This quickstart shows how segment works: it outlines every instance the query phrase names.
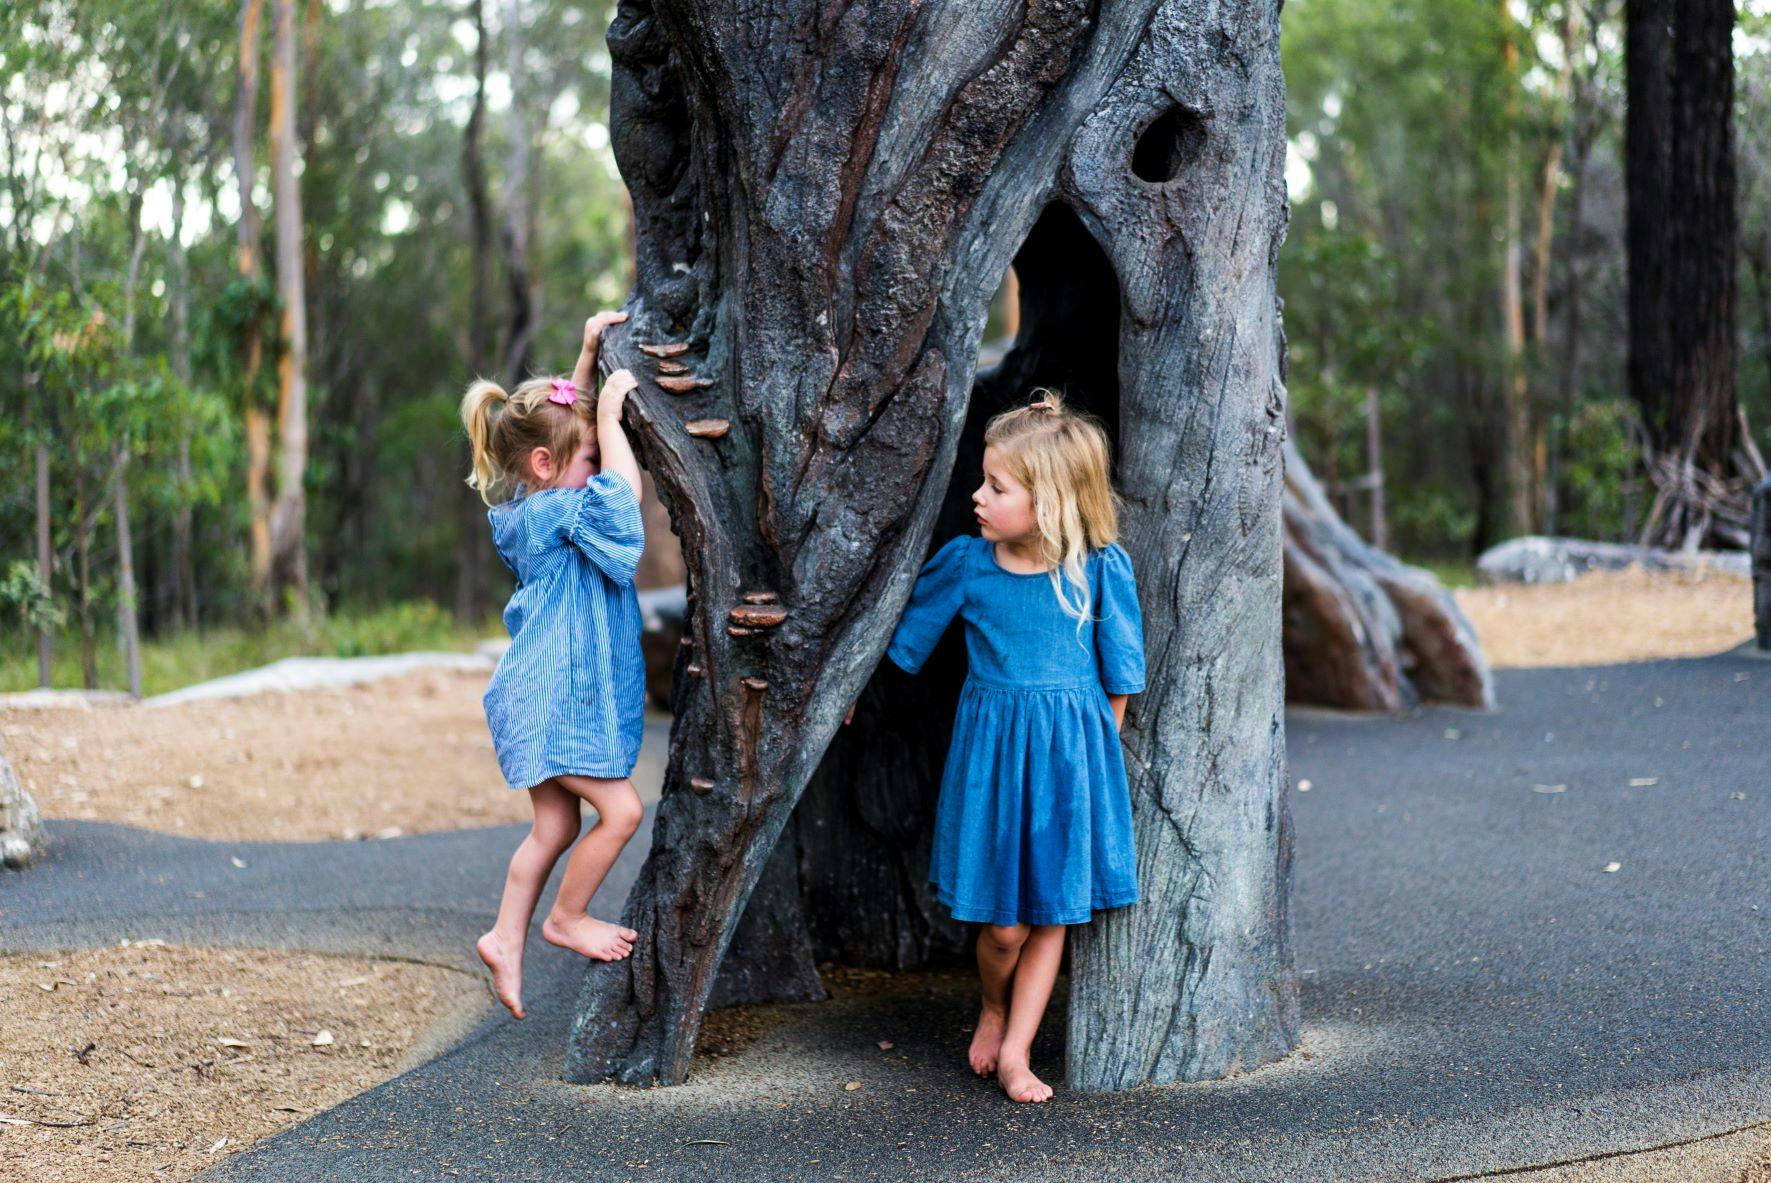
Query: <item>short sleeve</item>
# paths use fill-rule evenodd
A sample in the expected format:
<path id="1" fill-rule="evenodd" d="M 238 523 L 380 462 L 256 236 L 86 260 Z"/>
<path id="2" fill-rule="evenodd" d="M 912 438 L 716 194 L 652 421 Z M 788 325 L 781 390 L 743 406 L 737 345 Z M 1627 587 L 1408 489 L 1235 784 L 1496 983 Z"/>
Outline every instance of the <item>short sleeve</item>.
<path id="1" fill-rule="evenodd" d="M 564 545 L 576 546 L 609 579 L 619 585 L 631 584 L 644 547 L 644 529 L 637 497 L 625 479 L 610 471 L 593 476 L 583 489 L 551 489 L 531 495 L 528 507 L 528 544 L 532 553 L 540 553 Z"/>
<path id="2" fill-rule="evenodd" d="M 963 604 L 967 548 L 970 538 L 962 535 L 951 540 L 930 557 L 920 570 L 910 598 L 887 649 L 887 656 L 905 671 L 913 674 L 919 671 Z"/>
<path id="3" fill-rule="evenodd" d="M 1099 602 L 1096 609 L 1095 640 L 1103 687 L 1109 695 L 1138 694 L 1145 688 L 1146 675 L 1142 619 L 1132 564 L 1126 551 L 1116 543 L 1101 549 L 1099 572 Z"/>

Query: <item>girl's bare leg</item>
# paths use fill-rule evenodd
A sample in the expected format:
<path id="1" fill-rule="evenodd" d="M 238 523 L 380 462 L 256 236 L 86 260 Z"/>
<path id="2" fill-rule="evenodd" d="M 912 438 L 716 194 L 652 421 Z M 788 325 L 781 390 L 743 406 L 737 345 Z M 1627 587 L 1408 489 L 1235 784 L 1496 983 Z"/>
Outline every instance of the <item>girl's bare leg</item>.
<path id="1" fill-rule="evenodd" d="M 1022 948 L 1013 981 L 1007 1026 L 998 1055 L 997 1077 L 1010 1098 L 1018 1102 L 1044 1102 L 1052 1096 L 1052 1090 L 1030 1070 L 1030 1045 L 1042 1018 L 1060 966 L 1066 931 L 1063 925 L 1034 925 Z"/>
<path id="2" fill-rule="evenodd" d="M 541 926 L 544 939 L 596 959 L 612 961 L 628 957 L 638 933 L 631 929 L 588 917 L 588 904 L 621 851 L 643 820 L 643 806 L 630 781 L 560 775 L 556 780 L 567 790 L 594 806 L 599 818 L 570 853 L 555 903 Z"/>
<path id="3" fill-rule="evenodd" d="M 977 956 L 982 986 L 982 1007 L 968 1055 L 972 1070 L 983 1077 L 995 1073 L 1009 1013 L 1010 987 L 1023 946 L 1032 930 L 1028 924 L 1007 925 L 984 925 L 980 930 L 977 941 Z"/>
<path id="4" fill-rule="evenodd" d="M 522 959 L 528 928 L 541 891 L 557 860 L 578 836 L 580 821 L 579 799 L 551 779 L 529 789 L 535 815 L 532 828 L 512 856 L 495 927 L 477 940 L 476 951 L 491 971 L 494 993 L 518 1020 L 524 1018 L 521 996 Z"/>

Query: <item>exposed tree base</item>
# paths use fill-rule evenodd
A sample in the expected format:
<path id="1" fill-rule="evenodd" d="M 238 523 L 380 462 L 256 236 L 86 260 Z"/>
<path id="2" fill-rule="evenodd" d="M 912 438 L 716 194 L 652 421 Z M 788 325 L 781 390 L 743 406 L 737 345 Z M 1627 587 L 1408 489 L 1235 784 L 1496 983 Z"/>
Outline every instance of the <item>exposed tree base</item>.
<path id="1" fill-rule="evenodd" d="M 1432 573 L 1405 564 L 1364 542 L 1334 511 L 1294 444 L 1286 443 L 1284 622 L 1286 691 L 1289 701 L 1351 709 L 1394 711 L 1428 700 L 1488 709 L 1493 706 L 1493 679 L 1471 625 Z"/>

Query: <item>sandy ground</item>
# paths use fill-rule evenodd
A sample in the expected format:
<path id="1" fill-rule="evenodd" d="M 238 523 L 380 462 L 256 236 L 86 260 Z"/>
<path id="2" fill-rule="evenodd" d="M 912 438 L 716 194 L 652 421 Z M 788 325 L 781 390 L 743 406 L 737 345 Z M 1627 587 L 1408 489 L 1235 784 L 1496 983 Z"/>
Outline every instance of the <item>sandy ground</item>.
<path id="1" fill-rule="evenodd" d="M 1751 580 L 1747 577 L 1715 574 L 1650 573 L 1630 571 L 1590 574 L 1568 584 L 1461 589 L 1453 594 L 1474 626 L 1492 665 L 1497 668 L 1589 665 L 1710 654 L 1728 650 L 1751 638 L 1753 632 Z"/>
<path id="2" fill-rule="evenodd" d="M 17 710 L 0 712 L 0 737 L 25 788 L 32 793 L 45 817 L 106 820 L 195 837 L 250 840 L 370 838 L 527 820 L 531 814 L 527 795 L 504 788 L 479 702 L 488 674 L 429 671 L 363 685 L 162 707 L 96 706 L 88 710 Z"/>
<path id="3" fill-rule="evenodd" d="M 392 961 L 271 951 L 194 949 L 149 942 L 103 949 L 0 957 L 0 1160 L 4 1177 L 42 1183 L 77 1183 L 190 1178 L 240 1148 L 397 1075 L 413 1053 L 424 1055 L 426 1031 L 454 1029 L 489 1005 L 479 980 L 439 967 Z"/>

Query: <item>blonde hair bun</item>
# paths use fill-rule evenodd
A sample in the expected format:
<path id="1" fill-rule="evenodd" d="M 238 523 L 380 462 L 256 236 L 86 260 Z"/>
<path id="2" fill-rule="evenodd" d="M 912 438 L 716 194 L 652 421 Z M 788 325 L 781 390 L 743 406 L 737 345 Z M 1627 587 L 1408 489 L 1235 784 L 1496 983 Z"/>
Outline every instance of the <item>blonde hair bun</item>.
<path id="1" fill-rule="evenodd" d="M 1088 554 L 1118 539 L 1118 500 L 1111 486 L 1111 446 L 1104 426 L 1096 416 L 1067 408 L 1062 392 L 1041 386 L 1031 391 L 1028 404 L 995 415 L 985 426 L 984 444 L 995 451 L 1012 476 L 1031 491 L 1044 557 L 1053 570 L 1053 585 L 1066 612 L 1082 622 L 1089 618 L 1092 606 L 1085 570 Z M 1065 595 L 1065 584 L 1075 595 L 1074 601 Z"/>

